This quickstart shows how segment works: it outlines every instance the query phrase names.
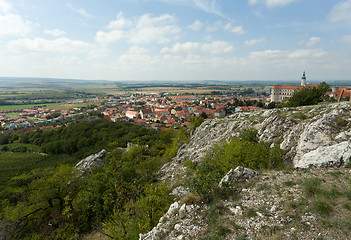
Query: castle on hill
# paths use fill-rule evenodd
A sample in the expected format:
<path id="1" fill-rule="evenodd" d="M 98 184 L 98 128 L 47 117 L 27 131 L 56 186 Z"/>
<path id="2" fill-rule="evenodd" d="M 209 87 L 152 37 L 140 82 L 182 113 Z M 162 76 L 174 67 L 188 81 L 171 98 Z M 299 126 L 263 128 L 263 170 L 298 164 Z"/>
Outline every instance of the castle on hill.
<path id="1" fill-rule="evenodd" d="M 297 91 L 301 89 L 306 87 L 309 88 L 318 87 L 318 85 L 316 84 L 307 84 L 306 79 L 306 75 L 304 71 L 301 80 L 301 85 L 299 86 L 286 86 L 280 85 L 274 86 L 271 90 L 271 102 L 280 102 L 284 100 L 285 99 L 289 98 Z"/>

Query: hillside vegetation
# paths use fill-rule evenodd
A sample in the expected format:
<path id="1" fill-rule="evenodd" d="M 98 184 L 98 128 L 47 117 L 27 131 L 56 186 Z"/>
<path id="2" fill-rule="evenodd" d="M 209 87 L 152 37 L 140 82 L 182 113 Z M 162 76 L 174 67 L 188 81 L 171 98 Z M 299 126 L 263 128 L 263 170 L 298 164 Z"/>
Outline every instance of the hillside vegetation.
<path id="1" fill-rule="evenodd" d="M 0 235 L 6 235 L 11 239 L 77 239 L 95 229 L 102 229 L 105 235 L 117 239 L 136 239 L 139 233 L 148 231 L 156 224 L 173 199 L 169 194 L 169 190 L 167 186 L 159 184 L 156 176 L 158 169 L 174 155 L 178 147 L 188 139 L 186 131 L 182 130 L 177 131 L 171 130 L 160 132 L 124 122 L 113 123 L 105 120 L 84 121 L 77 124 L 48 131 L 39 131 L 27 133 L 18 133 L 1 136 L 1 177 L 4 182 L 0 193 L 1 203 L 0 207 L 1 229 L 7 229 Z M 104 159 L 105 167 L 97 167 L 84 178 L 79 177 L 80 173 L 74 168 L 74 164 L 81 158 L 101 150 L 103 147 L 110 151 Z M 135 144 L 125 151 L 128 142 Z M 38 153 L 38 150 L 47 154 Z"/>
<path id="2" fill-rule="evenodd" d="M 1 227 L 11 239 L 79 239 L 96 230 L 107 239 L 261 239 L 348 239 L 351 233 L 351 179 L 350 170 L 351 148 L 348 141 L 351 135 L 350 113 L 351 107 L 350 103 L 342 103 L 293 108 L 286 108 L 236 114 L 223 119 L 208 119 L 189 129 L 155 131 L 124 122 L 114 123 L 104 120 L 84 121 L 54 130 L 2 135 L 0 139 L 2 153 L 6 158 L 3 164 L 13 164 L 17 170 L 5 177 L 6 181 L 1 192 Z M 74 167 L 79 160 L 102 149 L 106 149 L 108 153 L 102 160 L 103 164 L 83 174 Z M 228 171 L 239 166 L 258 171 L 258 176 L 249 180 L 229 182 L 219 187 L 219 183 Z M 22 154 L 22 158 L 7 158 L 12 154 Z M 322 167 L 334 167 L 330 169 L 319 169 Z M 28 165 L 19 163 L 34 162 Z"/>

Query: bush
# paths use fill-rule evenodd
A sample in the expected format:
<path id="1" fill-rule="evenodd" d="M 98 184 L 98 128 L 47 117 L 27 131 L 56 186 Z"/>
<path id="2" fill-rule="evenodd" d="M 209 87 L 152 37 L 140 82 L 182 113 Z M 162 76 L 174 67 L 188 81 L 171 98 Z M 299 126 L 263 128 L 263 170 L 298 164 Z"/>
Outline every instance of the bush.
<path id="1" fill-rule="evenodd" d="M 255 170 L 262 169 L 270 169 L 282 167 L 284 164 L 282 159 L 284 151 L 277 146 L 271 148 L 269 143 L 260 142 L 258 143 L 232 138 L 230 142 L 226 142 L 220 145 L 216 145 L 209 151 L 200 164 L 190 169 L 194 173 L 194 177 L 188 182 L 190 188 L 194 191 L 211 200 L 211 195 L 217 187 L 219 182 L 228 171 L 239 166 L 250 168 Z"/>

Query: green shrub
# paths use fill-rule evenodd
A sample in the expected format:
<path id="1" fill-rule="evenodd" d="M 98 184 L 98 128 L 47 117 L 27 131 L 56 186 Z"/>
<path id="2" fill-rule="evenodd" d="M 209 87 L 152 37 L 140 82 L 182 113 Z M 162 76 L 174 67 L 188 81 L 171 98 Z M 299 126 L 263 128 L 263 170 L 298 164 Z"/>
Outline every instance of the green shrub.
<path id="1" fill-rule="evenodd" d="M 285 186 L 290 187 L 294 186 L 296 183 L 292 181 L 287 181 L 283 183 Z"/>
<path id="2" fill-rule="evenodd" d="M 349 198 L 347 199 L 351 201 L 351 191 L 347 191 L 346 193 L 346 197 Z"/>
<path id="3" fill-rule="evenodd" d="M 249 208 L 246 213 L 246 216 L 249 217 L 255 217 L 256 216 L 256 212 L 255 209 L 251 208 Z"/>
<path id="4" fill-rule="evenodd" d="M 232 231 L 227 227 L 223 226 L 219 225 L 221 226 L 218 226 L 217 234 L 220 236 L 224 236 L 230 233 Z"/>
<path id="5" fill-rule="evenodd" d="M 195 203 L 199 203 L 201 201 L 201 197 L 197 194 L 192 193 L 188 193 L 180 200 L 184 203 L 188 205 L 195 204 Z"/>
<path id="6" fill-rule="evenodd" d="M 249 129 L 245 129 L 240 135 L 240 139 L 244 141 L 253 142 L 258 142 L 258 140 L 257 136 L 258 130 L 257 130 L 253 128 L 247 128 Z"/>
<path id="7" fill-rule="evenodd" d="M 204 196 L 212 194 L 213 191 L 217 186 L 219 182 L 230 169 L 233 169 L 239 166 L 245 167 L 256 170 L 261 169 L 270 169 L 282 167 L 284 164 L 282 159 L 284 151 L 277 146 L 271 148 L 269 143 L 261 142 L 256 143 L 242 140 L 233 137 L 230 141 L 219 145 L 216 145 L 206 154 L 201 163 L 196 166 L 192 166 L 193 168 L 194 176 L 188 182 L 189 187 L 194 191 Z"/>

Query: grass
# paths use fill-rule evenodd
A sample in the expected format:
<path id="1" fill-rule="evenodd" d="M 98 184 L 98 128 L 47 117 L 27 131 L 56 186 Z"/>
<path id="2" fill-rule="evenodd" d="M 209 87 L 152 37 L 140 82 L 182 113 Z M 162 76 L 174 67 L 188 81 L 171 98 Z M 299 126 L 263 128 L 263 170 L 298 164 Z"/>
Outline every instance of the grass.
<path id="1" fill-rule="evenodd" d="M 303 183 L 303 190 L 307 196 L 312 196 L 320 192 L 322 190 L 319 187 L 321 183 L 321 180 L 317 178 L 308 178 L 310 179 L 306 179 Z"/>
<path id="2" fill-rule="evenodd" d="M 319 199 L 315 201 L 314 200 L 313 206 L 313 210 L 317 213 L 321 215 L 329 216 L 332 210 L 332 206 L 326 201 Z"/>
<path id="3" fill-rule="evenodd" d="M 52 155 L 44 156 L 38 153 L 20 153 L 4 152 L 0 152 L 0 189 L 6 186 L 8 180 L 13 177 L 20 174 L 28 172 L 34 169 L 40 168 L 55 167 L 62 164 L 72 164 L 76 162 L 76 159 L 72 157 L 64 155 Z"/>
<path id="4" fill-rule="evenodd" d="M 63 103 L 48 103 L 44 104 L 37 104 L 21 105 L 6 105 L 0 106 L 0 111 L 12 110 L 23 109 L 37 107 L 41 107 L 45 106 L 50 107 L 61 105 Z"/>
<path id="5" fill-rule="evenodd" d="M 287 181 L 283 183 L 285 186 L 290 187 L 294 186 L 296 183 L 292 181 Z"/>

